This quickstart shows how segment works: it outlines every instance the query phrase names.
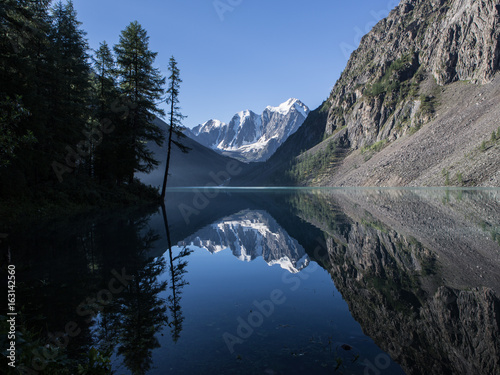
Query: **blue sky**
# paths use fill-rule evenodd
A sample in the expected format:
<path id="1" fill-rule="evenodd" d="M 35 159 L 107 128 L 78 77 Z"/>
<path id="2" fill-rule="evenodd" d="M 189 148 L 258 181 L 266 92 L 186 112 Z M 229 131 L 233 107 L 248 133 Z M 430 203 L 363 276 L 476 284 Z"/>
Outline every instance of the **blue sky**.
<path id="1" fill-rule="evenodd" d="M 328 96 L 335 82 L 344 68 L 349 54 L 359 43 L 360 38 L 379 20 L 387 15 L 397 4 L 397 0 L 356 0 L 348 2 L 333 0 L 312 0 L 308 2 L 295 0 L 72 0 L 92 49 L 97 49 L 100 42 L 105 40 L 111 45 L 117 44 L 120 32 L 131 22 L 137 20 L 147 31 L 150 38 L 150 49 L 158 54 L 156 65 L 166 76 L 169 58 L 173 55 L 177 60 L 183 81 L 180 96 L 182 112 L 188 116 L 183 125 L 191 128 L 212 118 L 228 122 L 236 112 L 247 109 L 260 113 L 267 105 L 276 106 L 291 97 L 298 98 L 312 109 L 320 105 Z"/>

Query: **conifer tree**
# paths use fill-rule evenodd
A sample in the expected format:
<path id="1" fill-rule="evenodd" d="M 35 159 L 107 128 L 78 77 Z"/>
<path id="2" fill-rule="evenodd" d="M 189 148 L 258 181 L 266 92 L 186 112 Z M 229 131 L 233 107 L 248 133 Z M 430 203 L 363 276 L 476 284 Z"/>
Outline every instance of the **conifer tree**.
<path id="1" fill-rule="evenodd" d="M 152 153 L 147 146 L 147 142 L 155 142 L 158 146 L 162 145 L 164 138 L 162 131 L 155 123 L 156 116 L 163 116 L 164 112 L 158 105 L 164 93 L 163 86 L 166 80 L 161 75 L 159 70 L 153 66 L 157 54 L 149 50 L 149 37 L 146 30 L 135 20 L 121 33 L 119 42 L 114 48 L 117 60 L 117 69 L 120 89 L 121 93 L 129 103 L 130 112 L 126 118 L 120 125 L 120 130 L 125 137 L 121 154 L 122 160 L 128 169 L 125 177 L 132 183 L 135 172 L 149 172 L 159 163 L 154 158 Z"/>
<path id="2" fill-rule="evenodd" d="M 168 141 L 167 158 L 161 196 L 161 200 L 163 201 L 165 197 L 168 174 L 170 163 L 172 144 L 180 148 L 182 152 L 187 152 L 190 150 L 180 142 L 180 138 L 185 137 L 183 130 L 182 121 L 185 117 L 180 113 L 179 100 L 179 90 L 181 81 L 180 76 L 180 71 L 177 66 L 177 62 L 172 55 L 169 62 L 169 69 L 170 73 L 169 80 L 169 87 L 167 91 L 168 96 L 167 101 L 170 107 L 169 114 L 169 122 Z"/>
<path id="3" fill-rule="evenodd" d="M 25 171 L 23 165 L 31 165 L 31 160 L 26 164 L 23 159 L 27 159 L 26 155 L 18 158 L 21 148 L 25 150 L 32 146 L 36 140 L 34 133 L 35 122 L 39 123 L 43 120 L 43 116 L 37 116 L 37 109 L 44 106 L 45 101 L 40 93 L 39 74 L 45 63 L 44 59 L 39 57 L 44 55 L 40 50 L 47 47 L 48 13 L 49 0 L 41 0 L 33 1 L 5 0 L 0 3 L 0 139 L 0 168 L 4 167 L 1 176 L 8 176 L 7 180 L 12 180 L 11 172 L 16 171 L 18 175 Z M 4 169 L 11 165 L 11 171 Z M 24 173 L 23 180 L 28 176 Z"/>
<path id="4" fill-rule="evenodd" d="M 100 110 L 104 111 L 108 103 L 106 102 L 111 98 L 116 97 L 115 84 L 115 63 L 113 54 L 105 40 L 100 45 L 99 49 L 97 50 L 93 59 L 94 67 L 94 72 L 96 79 L 96 94 L 99 99 L 100 105 Z"/>
<path id="5" fill-rule="evenodd" d="M 119 143 L 120 139 L 117 133 L 115 124 L 119 122 L 119 118 L 113 109 L 116 105 L 119 96 L 119 92 L 116 86 L 115 61 L 112 51 L 106 42 L 102 42 L 99 48 L 95 53 L 93 59 L 94 81 L 93 92 L 94 96 L 93 107 L 93 126 L 95 130 L 94 134 L 100 135 L 99 141 L 95 148 L 93 156 L 93 164 L 95 171 L 95 176 L 101 181 L 117 181 L 122 163 L 116 156 L 120 147 Z M 108 126 L 114 130 L 110 133 L 103 134 L 103 128 Z"/>
<path id="6" fill-rule="evenodd" d="M 165 79 L 153 65 L 157 54 L 149 50 L 147 32 L 136 22 L 131 23 L 122 33 L 119 44 L 115 46 L 116 62 L 111 48 L 104 42 L 96 52 L 91 67 L 86 38 L 71 0 L 54 2 L 50 0 L 0 0 L 0 196 L 23 195 L 27 193 L 33 196 L 52 190 L 73 191 L 73 183 L 88 179 L 81 171 L 103 182 L 132 182 L 136 171 L 149 172 L 157 163 L 146 143 L 155 142 L 160 146 L 165 137 L 155 122 L 156 118 L 165 115 L 158 105 L 163 100 Z M 53 184 L 67 172 L 73 174 L 67 185 Z M 103 122 L 109 124 L 107 134 L 99 134 Z"/>
<path id="7" fill-rule="evenodd" d="M 81 168 L 82 161 L 87 161 L 86 169 L 88 169 L 89 158 L 92 152 L 90 143 L 85 142 L 84 132 L 89 132 L 90 84 L 90 66 L 87 42 L 85 38 L 86 33 L 81 29 L 72 1 L 65 3 L 59 2 L 52 8 L 52 27 L 50 35 L 53 64 L 52 73 L 50 77 L 50 91 L 49 96 L 51 104 L 50 119 L 50 134 L 52 138 L 47 145 L 53 149 L 48 152 L 55 153 L 55 158 L 63 161 L 68 152 L 75 155 L 76 168 Z"/>

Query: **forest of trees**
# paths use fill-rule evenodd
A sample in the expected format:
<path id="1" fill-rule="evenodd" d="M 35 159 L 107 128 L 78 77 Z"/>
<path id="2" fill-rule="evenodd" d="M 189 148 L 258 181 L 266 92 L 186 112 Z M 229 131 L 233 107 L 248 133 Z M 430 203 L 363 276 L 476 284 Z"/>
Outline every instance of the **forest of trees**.
<path id="1" fill-rule="evenodd" d="M 159 105 L 165 98 L 165 79 L 154 65 L 157 54 L 149 50 L 147 31 L 137 22 L 131 22 L 121 33 L 118 44 L 112 47 L 103 41 L 97 51 L 90 51 L 86 38 L 71 1 L 54 3 L 50 0 L 1 0 L 0 10 L 0 196 L 25 198 L 35 200 L 43 193 L 45 197 L 71 191 L 85 191 L 84 186 L 105 187 L 110 191 L 119 188 L 140 191 L 134 177 L 134 172 L 149 172 L 159 164 L 147 147 L 147 142 L 162 144 L 165 138 L 163 130 L 154 124 L 154 119 L 166 115 Z M 83 201 L 93 197 L 80 197 Z"/>

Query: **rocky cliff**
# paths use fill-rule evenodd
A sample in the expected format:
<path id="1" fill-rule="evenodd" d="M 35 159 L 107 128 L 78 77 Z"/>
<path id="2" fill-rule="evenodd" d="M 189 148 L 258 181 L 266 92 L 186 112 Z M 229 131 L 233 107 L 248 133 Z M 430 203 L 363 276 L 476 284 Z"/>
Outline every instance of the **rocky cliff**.
<path id="1" fill-rule="evenodd" d="M 469 81 L 482 84 L 490 82 L 499 67 L 500 51 L 500 5 L 499 1 L 454 0 L 446 1 L 404 0 L 385 19 L 381 21 L 362 39 L 359 47 L 352 55 L 342 75 L 334 87 L 328 101 L 330 107 L 326 130 L 327 135 L 346 125 L 351 148 L 359 148 L 384 139 L 393 140 L 428 121 L 432 114 L 432 101 L 436 99 L 434 83 L 441 86 L 457 81 Z"/>
<path id="2" fill-rule="evenodd" d="M 316 118 L 305 122 L 293 138 L 288 139 L 263 169 L 279 171 L 262 183 L 279 183 L 328 186 L 339 185 L 403 186 L 408 185 L 465 185 L 500 186 L 500 133 L 497 104 L 500 99 L 500 79 L 494 79 L 500 67 L 500 2 L 493 0 L 404 0 L 363 37 L 357 50 L 353 52 L 344 71 L 324 104 L 315 111 Z M 301 141 L 312 134 L 317 134 L 305 153 L 299 154 L 302 147 Z M 413 163 L 419 164 L 416 170 Z"/>

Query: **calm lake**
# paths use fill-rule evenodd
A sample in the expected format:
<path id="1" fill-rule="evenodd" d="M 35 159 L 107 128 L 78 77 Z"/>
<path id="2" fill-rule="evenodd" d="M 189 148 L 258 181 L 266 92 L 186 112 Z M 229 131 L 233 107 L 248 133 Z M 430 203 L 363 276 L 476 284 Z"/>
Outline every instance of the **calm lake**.
<path id="1" fill-rule="evenodd" d="M 500 190 L 388 189 L 180 189 L 168 191 L 165 210 L 155 207 L 107 212 L 21 228 L 10 234 L 2 249 L 16 267 L 17 293 L 16 305 L 23 323 L 23 340 L 35 335 L 44 343 L 59 332 L 70 332 L 64 338 L 63 360 L 103 361 L 99 356 L 92 358 L 93 348 L 110 356 L 114 374 L 500 374 Z M 19 355 L 28 369 L 35 354 L 19 342 Z M 50 362 L 39 351 L 35 366 L 50 368 Z"/>

